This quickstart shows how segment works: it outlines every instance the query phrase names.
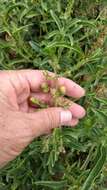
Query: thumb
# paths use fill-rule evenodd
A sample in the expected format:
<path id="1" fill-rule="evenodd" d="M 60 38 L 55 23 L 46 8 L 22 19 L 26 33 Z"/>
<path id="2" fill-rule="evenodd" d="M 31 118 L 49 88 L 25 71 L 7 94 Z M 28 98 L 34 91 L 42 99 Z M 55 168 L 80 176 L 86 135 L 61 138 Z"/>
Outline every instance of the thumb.
<path id="1" fill-rule="evenodd" d="M 70 125 L 72 118 L 72 114 L 69 110 L 65 110 L 61 108 L 49 108 L 42 110 L 35 113 L 29 115 L 30 117 L 29 127 L 31 128 L 32 132 L 32 134 L 34 138 L 39 136 L 45 134 L 49 133 L 51 130 L 52 129 L 62 125 Z"/>

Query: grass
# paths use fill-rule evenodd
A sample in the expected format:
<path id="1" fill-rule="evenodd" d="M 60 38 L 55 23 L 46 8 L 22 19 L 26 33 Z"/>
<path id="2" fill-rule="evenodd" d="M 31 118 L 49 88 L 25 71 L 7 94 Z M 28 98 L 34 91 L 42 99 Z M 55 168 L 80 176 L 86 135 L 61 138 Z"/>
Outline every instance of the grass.
<path id="1" fill-rule="evenodd" d="M 83 98 L 78 102 L 85 107 L 87 111 L 87 115 L 79 124 L 75 129 L 68 128 L 56 129 L 53 132 L 51 136 L 38 138 L 14 161 L 0 171 L 0 190 L 73 190 L 107 190 L 107 160 L 106 156 L 107 152 L 107 35 L 107 2 L 103 0 L 47 0 L 0 0 L 0 69 L 23 69 L 21 68 L 45 69 L 70 78 L 76 81 L 86 89 L 86 97 Z"/>

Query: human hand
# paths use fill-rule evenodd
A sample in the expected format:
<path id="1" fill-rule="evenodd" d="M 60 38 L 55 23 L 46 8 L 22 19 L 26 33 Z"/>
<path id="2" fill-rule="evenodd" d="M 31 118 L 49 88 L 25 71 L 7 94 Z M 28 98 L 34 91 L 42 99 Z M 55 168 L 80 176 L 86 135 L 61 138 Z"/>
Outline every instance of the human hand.
<path id="1" fill-rule="evenodd" d="M 18 71 L 1 71 L 0 74 L 0 166 L 3 166 L 20 154 L 23 150 L 34 138 L 44 134 L 50 133 L 53 128 L 63 125 L 68 125 L 73 126 L 77 125 L 80 118 L 84 117 L 85 113 L 85 109 L 76 103 L 72 103 L 68 110 L 64 110 L 63 108 L 59 107 L 54 107 L 45 109 L 35 112 L 35 110 L 28 102 L 29 97 L 35 97 L 45 102 L 50 103 L 51 99 L 50 94 L 44 94 L 41 90 L 41 84 L 46 80 L 44 75 L 42 71 L 34 70 L 22 70 Z M 66 95 L 74 97 L 79 98 L 85 95 L 85 90 L 72 81 L 68 79 L 64 78 L 59 78 L 58 81 L 59 86 L 63 84 L 66 88 Z"/>

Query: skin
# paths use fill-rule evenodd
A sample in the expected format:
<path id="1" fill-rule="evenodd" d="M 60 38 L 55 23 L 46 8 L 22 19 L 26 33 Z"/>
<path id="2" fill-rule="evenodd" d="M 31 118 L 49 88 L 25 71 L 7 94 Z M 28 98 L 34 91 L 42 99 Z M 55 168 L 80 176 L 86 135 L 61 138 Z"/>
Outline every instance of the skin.
<path id="1" fill-rule="evenodd" d="M 64 124 L 61 119 L 61 115 L 63 108 L 52 107 L 35 112 L 35 110 L 28 102 L 28 98 L 32 96 L 38 98 L 43 101 L 50 104 L 51 99 L 50 94 L 44 94 L 41 90 L 41 84 L 46 80 L 42 71 L 34 70 L 22 70 L 18 71 L 0 71 L 0 167 L 2 167 L 15 158 L 19 155 L 28 144 L 32 142 L 33 139 L 41 135 L 44 135 L 51 132 L 52 129 L 61 125 L 67 124 L 73 127 L 77 125 L 80 119 L 85 116 L 85 112 L 84 108 L 79 105 L 73 102 L 68 111 L 72 113 L 72 119 Z M 66 95 L 70 97 L 80 98 L 85 95 L 84 89 L 71 80 L 64 78 L 59 78 L 58 81 L 59 86 L 63 84 L 66 88 Z M 49 85 L 53 86 L 56 84 L 51 84 Z M 52 75 L 54 73 L 49 73 Z"/>

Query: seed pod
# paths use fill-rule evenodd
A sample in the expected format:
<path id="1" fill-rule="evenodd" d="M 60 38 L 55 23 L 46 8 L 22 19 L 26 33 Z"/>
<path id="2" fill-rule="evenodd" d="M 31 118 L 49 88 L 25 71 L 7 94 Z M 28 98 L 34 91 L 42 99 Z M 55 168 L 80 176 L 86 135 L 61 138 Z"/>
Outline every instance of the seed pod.
<path id="1" fill-rule="evenodd" d="M 33 104 L 38 105 L 39 105 L 39 100 L 33 97 L 31 97 L 30 100 Z"/>
<path id="2" fill-rule="evenodd" d="M 48 93 L 49 92 L 49 88 L 48 84 L 44 82 L 44 83 L 41 84 L 41 88 L 44 93 Z"/>
<path id="3" fill-rule="evenodd" d="M 66 94 L 66 90 L 65 86 L 61 86 L 60 85 L 59 90 L 61 94 L 61 95 L 65 95 Z"/>
<path id="4" fill-rule="evenodd" d="M 49 106 L 43 102 L 37 99 L 38 98 L 31 97 L 30 100 L 32 103 L 40 107 L 41 108 L 48 108 Z"/>

